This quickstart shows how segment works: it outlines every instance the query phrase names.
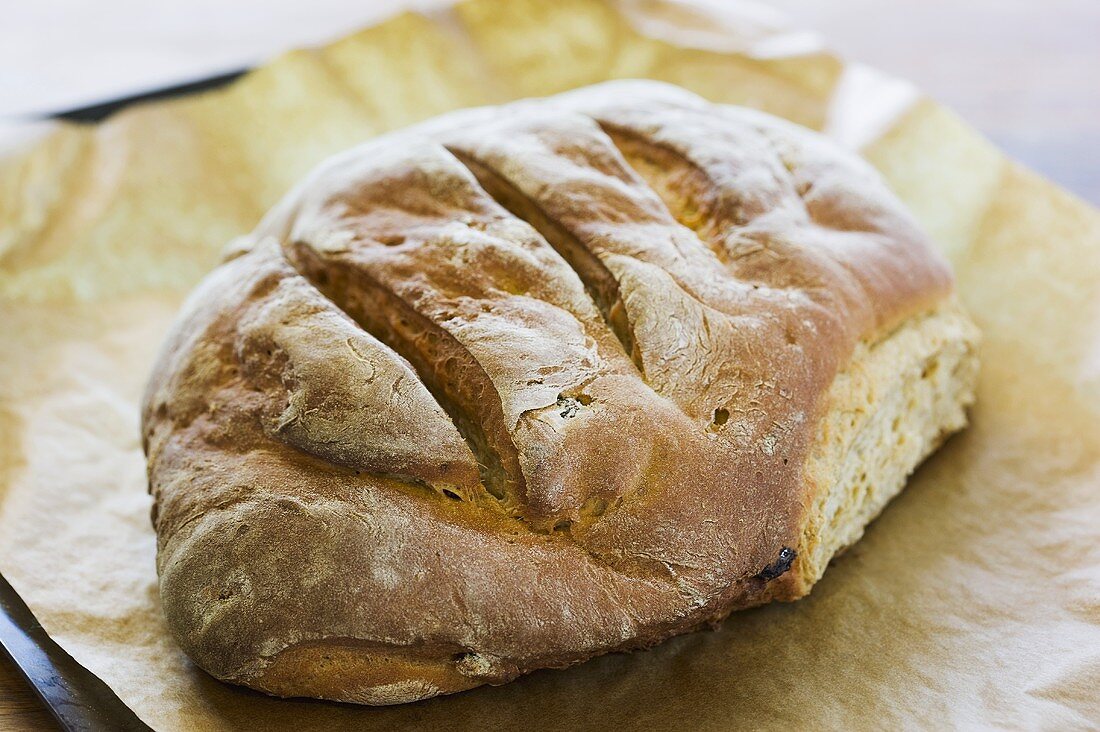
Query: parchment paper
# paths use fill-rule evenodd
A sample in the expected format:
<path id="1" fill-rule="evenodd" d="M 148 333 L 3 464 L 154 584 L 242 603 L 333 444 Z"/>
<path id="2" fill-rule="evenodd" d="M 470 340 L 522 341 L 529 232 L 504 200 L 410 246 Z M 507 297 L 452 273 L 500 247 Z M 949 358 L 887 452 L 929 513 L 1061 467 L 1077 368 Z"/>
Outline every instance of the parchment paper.
<path id="1" fill-rule="evenodd" d="M 97 128 L 58 127 L 0 165 L 0 569 L 55 639 L 158 730 L 310 729 L 584 728 L 645 729 L 1000 727 L 1065 730 L 1100 726 L 1100 213 L 1010 162 L 957 119 L 907 86 L 824 54 L 810 35 L 773 28 L 766 13 L 738 4 L 719 17 L 660 2 L 603 3 L 596 0 L 472 0 L 439 15 L 402 15 L 323 49 L 286 55 L 223 92 L 126 110 Z M 803 601 L 736 614 L 717 631 L 677 638 L 650 652 L 604 657 L 567 671 L 537 673 L 512 684 L 401 707 L 378 709 L 273 699 L 215 682 L 190 664 L 172 642 L 161 621 L 136 405 L 154 353 L 184 293 L 217 261 L 218 253 L 318 159 L 375 133 L 456 107 L 555 92 L 613 76 L 668 79 L 719 101 L 751 104 L 819 129 L 863 150 L 928 227 L 954 262 L 962 295 L 985 332 L 983 373 L 972 426 L 921 468 L 905 491 Z"/>

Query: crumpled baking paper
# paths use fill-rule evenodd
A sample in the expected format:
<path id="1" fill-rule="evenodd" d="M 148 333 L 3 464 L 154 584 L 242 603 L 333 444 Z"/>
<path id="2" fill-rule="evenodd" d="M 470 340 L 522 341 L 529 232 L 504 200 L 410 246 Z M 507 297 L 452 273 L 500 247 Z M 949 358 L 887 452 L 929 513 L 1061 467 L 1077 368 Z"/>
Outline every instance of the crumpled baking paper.
<path id="1" fill-rule="evenodd" d="M 987 727 L 1071 730 L 1100 725 L 1100 213 L 1006 159 L 959 120 L 906 85 L 826 54 L 813 36 L 781 28 L 752 6 L 731 5 L 719 13 L 659 0 L 469 0 L 441 12 L 400 15 L 322 49 L 289 53 L 221 92 L 131 108 L 94 127 L 58 126 L 0 161 L 0 569 L 58 643 L 110 686 L 148 724 L 162 730 L 467 728 L 648 729 Z M 225 242 L 250 229 L 264 210 L 316 161 L 371 135 L 458 107 L 551 93 L 613 77 L 650 77 L 674 82 L 718 101 L 753 105 L 831 134 L 875 164 L 934 236 L 956 267 L 959 290 L 985 333 L 983 371 L 972 426 L 928 461 L 856 546 L 839 559 L 805 601 L 734 614 L 719 630 L 674 639 L 649 652 L 606 656 L 569 670 L 538 672 L 511 684 L 390 709 L 278 700 L 219 683 L 191 665 L 166 632 L 158 602 L 137 404 L 154 354 L 185 292 L 215 264 Z"/>

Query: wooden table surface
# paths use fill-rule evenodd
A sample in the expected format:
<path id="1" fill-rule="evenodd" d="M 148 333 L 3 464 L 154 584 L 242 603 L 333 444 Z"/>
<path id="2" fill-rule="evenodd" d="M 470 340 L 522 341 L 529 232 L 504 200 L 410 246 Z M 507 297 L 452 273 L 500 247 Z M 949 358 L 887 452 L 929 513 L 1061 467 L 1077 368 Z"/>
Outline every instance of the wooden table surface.
<path id="1" fill-rule="evenodd" d="M 771 4 L 794 15 L 802 26 L 818 28 L 842 54 L 907 78 L 954 109 L 1014 157 L 1096 204 L 1100 204 L 1100 29 L 1100 2 L 1094 0 L 897 0 L 888 4 L 878 0 L 771 0 Z M 57 730 L 56 724 L 7 661 L 0 659 L 0 731 Z"/>
<path id="2" fill-rule="evenodd" d="M 18 674 L 13 666 L 4 658 L 0 658 L 0 729 L 4 732 L 23 732 L 31 730 L 57 730 L 58 726 L 44 707 Z"/>

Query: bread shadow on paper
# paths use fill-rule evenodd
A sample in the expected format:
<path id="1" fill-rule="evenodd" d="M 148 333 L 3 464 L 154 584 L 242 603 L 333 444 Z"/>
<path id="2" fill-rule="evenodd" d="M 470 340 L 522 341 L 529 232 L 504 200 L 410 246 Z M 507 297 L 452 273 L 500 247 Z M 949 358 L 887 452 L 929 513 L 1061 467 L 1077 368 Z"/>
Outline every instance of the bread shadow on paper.
<path id="1" fill-rule="evenodd" d="M 219 683 L 194 667 L 201 689 L 226 723 L 242 728 L 469 729 L 715 729 L 778 727 L 805 719 L 804 703 L 820 702 L 832 694 L 842 694 L 854 678 L 860 686 L 890 685 L 890 676 L 920 674 L 921 658 L 940 643 L 931 635 L 925 645 L 897 642 L 899 632 L 909 621 L 897 613 L 906 606 L 905 591 L 933 592 L 959 546 L 942 555 L 915 550 L 901 577 L 896 569 L 907 554 L 907 538 L 923 533 L 919 525 L 947 523 L 956 515 L 945 476 L 951 465 L 964 464 L 970 432 L 954 437 L 912 477 L 908 488 L 870 525 L 863 539 L 837 559 L 809 597 L 792 604 L 776 604 L 732 614 L 718 629 L 674 638 L 648 651 L 606 655 L 565 670 L 541 670 L 500 687 L 483 687 L 462 693 L 395 707 L 366 707 L 309 700 L 279 700 L 242 688 Z"/>

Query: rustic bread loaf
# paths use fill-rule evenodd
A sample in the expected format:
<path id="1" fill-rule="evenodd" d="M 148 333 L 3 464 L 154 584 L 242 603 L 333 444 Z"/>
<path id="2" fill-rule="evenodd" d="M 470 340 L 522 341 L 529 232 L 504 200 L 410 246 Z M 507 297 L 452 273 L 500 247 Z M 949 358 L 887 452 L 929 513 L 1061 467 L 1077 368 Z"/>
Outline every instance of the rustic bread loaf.
<path id="1" fill-rule="evenodd" d="M 163 605 L 169 625 L 187 654 L 215 677 L 276 694 L 389 705 L 506 681 L 539 667 L 563 667 L 605 652 L 643 647 L 720 620 L 736 609 L 805 595 L 837 552 L 856 540 L 919 462 L 964 423 L 976 376 L 976 330 L 953 297 L 951 276 L 918 227 L 867 165 L 813 133 L 755 111 L 712 105 L 682 90 L 649 82 L 618 82 L 543 100 L 459 113 L 370 142 L 325 163 L 292 192 L 189 300 L 154 369 L 143 412 Z"/>

